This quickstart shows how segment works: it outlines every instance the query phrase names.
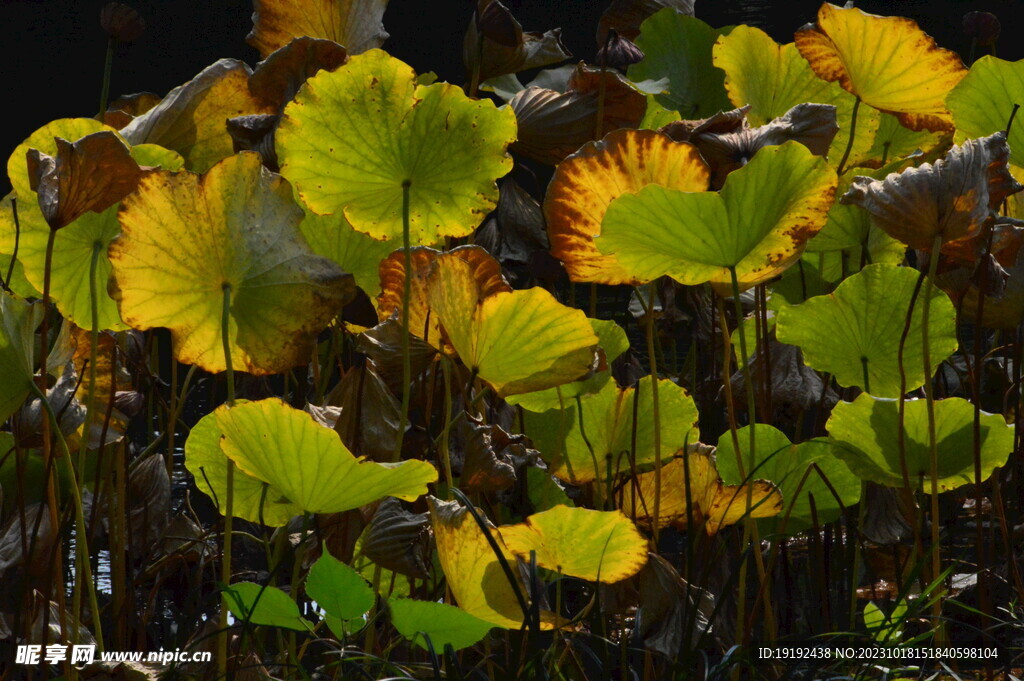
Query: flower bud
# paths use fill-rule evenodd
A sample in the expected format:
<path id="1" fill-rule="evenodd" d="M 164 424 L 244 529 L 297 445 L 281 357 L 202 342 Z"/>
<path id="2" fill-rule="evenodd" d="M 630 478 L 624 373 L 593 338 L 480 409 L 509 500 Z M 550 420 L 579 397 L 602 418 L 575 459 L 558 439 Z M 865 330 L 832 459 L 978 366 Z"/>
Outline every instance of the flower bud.
<path id="1" fill-rule="evenodd" d="M 139 13 L 133 8 L 122 3 L 112 2 L 105 5 L 100 11 L 100 24 L 104 31 L 112 38 L 121 42 L 131 42 L 139 38 L 145 30 L 145 22 Z"/>

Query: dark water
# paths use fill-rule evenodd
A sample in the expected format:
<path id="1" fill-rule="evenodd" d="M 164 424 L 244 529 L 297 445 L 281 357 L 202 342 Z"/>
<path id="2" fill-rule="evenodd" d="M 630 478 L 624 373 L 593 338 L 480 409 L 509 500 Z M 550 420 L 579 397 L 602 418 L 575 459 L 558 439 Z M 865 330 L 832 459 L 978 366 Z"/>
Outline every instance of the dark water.
<path id="1" fill-rule="evenodd" d="M 59 117 L 94 115 L 98 105 L 106 41 L 98 26 L 98 13 L 106 0 L 0 0 L 0 77 L 5 95 L 0 124 L 0 162 L 6 159 L 16 145 L 41 124 Z M 170 2 L 163 0 L 125 0 L 141 12 L 147 23 L 147 31 L 136 43 L 116 49 L 111 95 L 144 91 L 164 94 L 219 58 L 232 57 L 255 63 L 259 55 L 243 41 L 251 26 L 252 0 L 233 0 Z M 391 0 L 383 22 L 392 36 L 384 47 L 421 71 L 435 71 L 443 79 L 461 83 L 465 78 L 461 57 L 462 34 L 477 0 Z M 1021 0 L 863 0 L 856 5 L 869 12 L 910 16 L 937 38 L 940 44 L 966 55 L 970 46 L 960 27 L 964 12 L 988 9 L 1003 18 L 1004 30 L 998 56 L 1015 60 L 1024 56 L 1023 42 L 1013 40 L 1012 8 Z M 561 27 L 567 48 L 579 59 L 592 59 L 596 50 L 595 27 L 608 0 L 504 0 L 528 31 Z M 819 0 L 696 0 L 696 12 L 700 18 L 715 26 L 744 23 L 761 27 L 779 41 L 790 41 L 794 30 L 814 18 Z M 6 177 L 1 177 L 0 191 L 6 192 Z"/>

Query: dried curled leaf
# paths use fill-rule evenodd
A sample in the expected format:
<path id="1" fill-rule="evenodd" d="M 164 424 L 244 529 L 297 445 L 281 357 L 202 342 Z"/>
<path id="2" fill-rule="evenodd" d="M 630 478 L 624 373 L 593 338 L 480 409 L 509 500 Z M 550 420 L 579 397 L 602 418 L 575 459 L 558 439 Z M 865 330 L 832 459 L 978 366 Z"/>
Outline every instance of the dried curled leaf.
<path id="1" fill-rule="evenodd" d="M 1005 198 L 1024 189 L 1012 176 L 1007 165 L 1010 152 L 1005 133 L 1001 132 L 982 138 L 968 141 L 951 149 L 942 159 L 887 176 L 883 181 L 864 176 L 855 178 L 849 190 L 840 199 L 841 203 L 859 205 L 870 213 L 875 224 L 893 237 L 914 248 L 930 250 L 936 237 L 941 237 L 943 242 L 969 238 L 978 232 Z"/>
<path id="2" fill-rule="evenodd" d="M 857 8 L 841 8 L 824 2 L 818 12 L 817 22 L 803 27 L 795 35 L 796 46 L 818 76 L 827 81 L 838 81 L 842 87 L 875 108 L 895 114 L 905 126 L 913 130 L 953 130 L 952 118 L 944 102 L 946 94 L 968 73 L 957 54 L 938 47 L 933 39 L 922 31 L 914 21 L 903 17 L 882 17 L 868 14 Z"/>
<path id="3" fill-rule="evenodd" d="M 613 0 L 601 15 L 598 25 L 597 38 L 598 45 L 604 45 L 608 31 L 613 29 L 621 36 L 632 41 L 640 34 L 640 28 L 643 21 L 660 10 L 669 7 L 674 8 L 678 13 L 693 16 L 695 0 Z"/>
<path id="4" fill-rule="evenodd" d="M 361 547 L 362 555 L 386 569 L 418 579 L 424 579 L 429 575 L 430 557 L 430 517 L 428 513 L 413 513 L 404 509 L 400 501 L 393 497 L 388 497 L 381 502 L 369 525 L 363 533 Z"/>
<path id="5" fill-rule="evenodd" d="M 497 0 L 479 0 L 476 10 L 465 34 L 463 49 L 463 60 L 468 73 L 477 73 L 478 83 L 494 77 L 545 66 L 568 59 L 573 55 L 567 52 L 561 41 L 561 29 L 556 28 L 543 33 L 525 32 L 506 6 Z"/>
<path id="6" fill-rule="evenodd" d="M 305 36 L 329 40 L 344 46 L 349 54 L 359 54 L 369 49 L 379 47 L 389 37 L 381 22 L 388 0 L 254 0 L 253 27 L 246 39 L 247 43 L 259 51 L 264 58 L 298 37 Z"/>

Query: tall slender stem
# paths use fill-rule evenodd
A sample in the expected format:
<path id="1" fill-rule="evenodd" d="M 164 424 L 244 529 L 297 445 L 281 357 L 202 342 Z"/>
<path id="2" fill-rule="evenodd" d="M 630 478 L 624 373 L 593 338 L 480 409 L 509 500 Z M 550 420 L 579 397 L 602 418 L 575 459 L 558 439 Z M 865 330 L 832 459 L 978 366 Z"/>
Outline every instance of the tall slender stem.
<path id="1" fill-rule="evenodd" d="M 837 168 L 837 173 L 841 176 L 845 168 L 853 147 L 856 131 L 857 117 L 861 101 L 858 95 L 855 100 L 851 115 L 851 121 L 848 140 L 844 154 Z"/>
<path id="2" fill-rule="evenodd" d="M 654 473 L 655 487 L 653 509 L 652 533 L 656 547 L 659 536 L 662 468 L 661 461 L 661 433 L 658 382 L 658 372 L 654 336 L 655 332 L 654 315 L 654 306 L 656 286 L 656 282 L 652 280 L 649 284 L 649 292 L 646 319 L 646 336 L 652 389 L 654 436 Z"/>
<path id="3" fill-rule="evenodd" d="M 932 579 L 937 579 L 941 572 L 941 554 L 939 540 L 938 465 L 934 397 L 929 340 L 929 321 L 931 304 L 930 300 L 942 242 L 941 234 L 935 237 L 930 254 L 928 274 L 924 287 L 924 305 L 922 313 L 922 345 L 925 381 L 924 387 L 928 420 L 931 490 L 931 535 Z M 944 599 L 940 596 L 934 600 L 933 613 L 937 621 L 941 623 L 942 603 Z M 945 629 L 940 623 L 937 638 L 940 642 L 945 640 Z M 939 593 L 943 592 L 940 586 Z"/>
<path id="4" fill-rule="evenodd" d="M 403 194 L 402 207 L 404 266 L 405 270 L 401 316 L 402 330 L 401 336 L 402 352 L 403 382 L 399 429 L 392 461 L 400 461 L 405 432 L 408 425 L 408 412 L 410 407 L 412 374 L 411 363 L 409 329 L 409 310 L 411 294 L 412 265 L 411 258 L 410 213 L 409 205 L 411 181 L 406 179 L 402 184 Z"/>
<path id="5" fill-rule="evenodd" d="M 223 557 L 221 567 L 221 581 L 225 588 L 230 585 L 231 575 L 233 520 L 233 492 L 234 462 L 226 456 L 226 489 L 224 515 Z M 225 361 L 228 402 L 229 407 L 234 406 L 235 398 L 234 378 L 230 342 L 230 317 L 232 286 L 225 282 L 222 286 L 223 290 L 222 329 L 222 343 Z M 228 595 L 226 591 L 222 595 L 222 604 L 220 613 L 217 655 L 218 676 L 222 678 L 226 677 L 228 664 Z"/>
<path id="6" fill-rule="evenodd" d="M 108 39 L 104 65 L 103 79 L 101 88 L 100 105 L 99 111 L 97 119 L 102 121 L 107 109 L 109 95 L 113 56 L 114 52 L 115 38 L 111 37 Z"/>
<path id="7" fill-rule="evenodd" d="M 10 287 L 17 258 L 20 241 L 20 223 L 17 208 L 17 198 L 12 196 L 11 201 L 12 214 L 15 231 L 15 238 L 6 276 L 2 283 L 4 290 L 11 291 Z"/>

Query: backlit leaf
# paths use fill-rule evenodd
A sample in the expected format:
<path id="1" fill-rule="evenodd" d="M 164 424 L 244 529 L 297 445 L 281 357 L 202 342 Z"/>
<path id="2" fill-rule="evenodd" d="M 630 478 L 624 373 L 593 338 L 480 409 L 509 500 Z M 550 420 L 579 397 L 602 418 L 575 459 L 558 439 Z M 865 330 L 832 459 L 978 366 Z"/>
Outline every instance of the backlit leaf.
<path id="1" fill-rule="evenodd" d="M 622 267 L 638 280 L 649 281 L 666 274 L 687 286 L 709 282 L 720 292 L 732 291 L 730 269 L 734 267 L 741 291 L 776 276 L 799 258 L 807 241 L 823 227 L 834 196 L 836 176 L 823 159 L 817 157 L 801 144 L 789 142 L 781 146 L 764 148 L 745 166 L 731 174 L 720 192 L 685 192 L 650 184 L 638 193 L 620 196 L 609 205 L 596 246 L 602 253 L 615 255 Z"/>
<path id="2" fill-rule="evenodd" d="M 842 8 L 824 2 L 818 12 L 817 22 L 803 27 L 795 35 L 796 46 L 818 76 L 827 81 L 838 81 L 842 87 L 875 108 L 895 114 L 905 126 L 914 130 L 952 130 L 952 119 L 944 103 L 947 93 L 968 73 L 956 53 L 938 47 L 933 39 L 922 31 L 914 21 L 903 17 L 884 17 L 868 14 L 857 8 Z"/>
<path id="3" fill-rule="evenodd" d="M 356 618 L 366 613 L 374 605 L 375 597 L 369 584 L 352 568 L 330 555 L 325 546 L 322 554 L 310 568 L 306 578 L 305 589 L 308 596 L 316 601 L 317 605 L 329 614 L 344 620 Z"/>
<path id="4" fill-rule="evenodd" d="M 899 451 L 898 420 L 899 400 L 875 398 L 865 392 L 853 402 L 842 402 L 836 405 L 826 427 L 832 439 L 842 447 L 836 452 L 859 477 L 892 487 L 903 487 L 904 481 Z M 973 437 L 974 409 L 970 402 L 960 398 L 948 398 L 934 401 L 939 491 L 946 491 L 974 482 Z M 911 488 L 929 491 L 931 470 L 927 406 L 923 398 L 905 402 L 904 433 L 906 470 Z M 982 481 L 987 479 L 994 469 L 1005 464 L 1014 447 L 1014 428 L 999 415 L 981 412 L 980 444 Z"/>
<path id="5" fill-rule="evenodd" d="M 387 0 L 254 0 L 253 27 L 246 39 L 247 43 L 258 50 L 263 58 L 287 44 L 294 38 L 306 36 L 331 40 L 345 47 L 349 54 L 357 54 L 379 46 L 389 37 L 381 21 L 387 5 Z"/>
<path id="6" fill-rule="evenodd" d="M 931 366 L 926 378 L 923 366 L 923 317 L 925 302 L 923 295 L 917 296 L 909 330 L 903 349 L 903 369 L 906 382 L 905 390 L 901 391 L 899 347 L 912 297 L 920 275 L 915 269 L 884 264 L 872 264 L 843 281 L 831 295 L 813 297 L 801 305 L 784 307 L 779 313 L 776 328 L 779 341 L 801 347 L 807 364 L 819 371 L 831 373 L 842 386 L 855 386 L 880 397 L 898 397 L 901 393 L 919 388 L 933 373 L 936 367 L 958 349 L 954 307 L 945 293 L 933 286 L 930 303 L 929 338 Z"/>
<path id="7" fill-rule="evenodd" d="M 388 600 L 391 621 L 400 634 L 425 650 L 433 649 L 438 654 L 449 645 L 456 651 L 473 645 L 482 639 L 494 625 L 476 617 L 462 609 L 447 604 L 402 598 Z M 428 649 L 427 638 L 430 644 Z"/>
<path id="8" fill-rule="evenodd" d="M 634 193 L 646 186 L 654 183 L 685 192 L 698 192 L 707 189 L 710 177 L 707 166 L 694 146 L 675 142 L 660 133 L 644 130 L 621 130 L 610 133 L 601 141 L 588 144 L 559 164 L 545 196 L 544 211 L 553 255 L 562 261 L 573 281 L 613 284 L 641 282 L 634 275 L 623 269 L 615 257 L 601 254 L 593 240 L 602 234 L 602 222 L 609 204 L 623 194 Z"/>
<path id="9" fill-rule="evenodd" d="M 272 586 L 263 586 L 250 582 L 240 582 L 229 585 L 226 601 L 231 612 L 238 621 L 246 620 L 251 624 L 283 628 L 298 631 L 309 631 L 313 626 L 299 614 L 298 604 L 282 590 Z"/>
<path id="10" fill-rule="evenodd" d="M 948 95 L 946 101 L 956 126 L 955 139 L 957 143 L 973 138 L 985 137 L 997 132 L 1006 130 L 1015 106 L 1024 103 L 1024 61 L 1009 62 L 986 54 L 973 63 L 970 71 Z M 1009 143 L 1010 151 L 1009 162 L 1018 168 L 1024 166 L 1024 127 L 1014 124 L 1010 129 Z M 1024 172 L 1015 176 L 1024 182 Z"/>
<path id="11" fill-rule="evenodd" d="M 561 42 L 561 28 L 543 32 L 524 32 L 521 25 L 506 6 L 497 0 L 478 0 L 475 11 L 469 23 L 463 42 L 463 60 L 467 73 L 476 73 L 479 81 L 562 62 L 572 56 Z"/>
<path id="12" fill-rule="evenodd" d="M 223 432 L 221 449 L 242 471 L 274 486 L 289 500 L 310 513 L 334 513 L 356 508 L 386 496 L 412 500 L 425 493 L 427 483 L 437 481 L 437 470 L 425 461 L 413 460 L 392 464 L 384 464 L 358 459 L 343 445 L 337 433 L 316 423 L 309 414 L 292 408 L 275 398 L 228 407 L 223 405 L 216 410 L 218 428 Z"/>
<path id="13" fill-rule="evenodd" d="M 0 423 L 4 422 L 11 414 L 15 412 L 32 390 L 31 385 L 34 373 L 34 340 L 35 330 L 42 318 L 41 306 L 32 305 L 18 299 L 5 292 L 0 292 Z"/>
<path id="14" fill-rule="evenodd" d="M 643 567 L 647 558 L 647 542 L 630 520 L 617 511 L 605 512 L 559 505 L 528 517 L 525 523 L 500 527 L 501 536 L 511 551 L 526 560 L 530 560 L 531 552 L 535 552 L 537 564 L 542 567 L 585 580 L 613 583 L 634 575 Z"/>
<path id="15" fill-rule="evenodd" d="M 382 240 L 402 234 L 403 184 L 408 183 L 411 235 L 417 243 L 431 243 L 443 236 L 467 236 L 496 204 L 498 193 L 495 181 L 512 167 L 505 151 L 517 132 L 511 110 L 497 110 L 489 100 L 471 100 L 458 88 L 448 84 L 418 85 L 411 67 L 377 49 L 354 57 L 333 72 L 320 71 L 286 108 L 276 138 L 282 174 L 295 184 L 301 197 L 314 212 L 324 214 L 342 211 L 353 227 Z"/>
<path id="16" fill-rule="evenodd" d="M 205 175 L 159 171 L 146 178 L 118 212 L 123 234 L 110 246 L 110 258 L 117 283 L 117 296 L 122 318 L 135 328 L 169 327 L 177 360 L 217 372 L 225 369 L 221 322 L 225 295 L 230 295 L 229 336 L 233 366 L 252 373 L 276 373 L 306 362 L 315 337 L 353 295 L 353 279 L 328 260 L 312 253 L 298 230 L 302 211 L 294 204 L 288 184 L 261 166 L 258 154 L 247 151 L 219 163 Z"/>

